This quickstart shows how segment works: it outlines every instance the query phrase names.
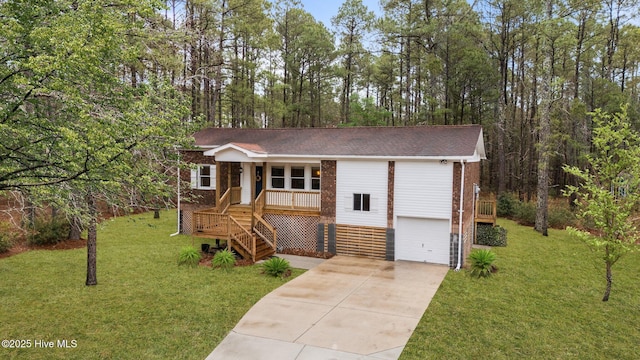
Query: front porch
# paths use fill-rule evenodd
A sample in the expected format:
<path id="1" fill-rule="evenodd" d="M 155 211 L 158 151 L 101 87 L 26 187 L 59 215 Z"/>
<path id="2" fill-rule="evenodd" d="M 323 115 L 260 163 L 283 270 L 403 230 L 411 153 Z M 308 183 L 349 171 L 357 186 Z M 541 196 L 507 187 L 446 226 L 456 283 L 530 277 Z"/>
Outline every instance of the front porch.
<path id="1" fill-rule="evenodd" d="M 249 204 L 242 204 L 242 187 L 232 187 L 225 192 L 216 206 L 208 209 L 193 212 L 192 227 L 194 236 L 213 239 L 226 240 L 228 247 L 234 250 L 244 258 L 256 261 L 272 255 L 278 250 L 278 230 L 265 219 L 265 214 L 271 215 L 283 215 L 315 217 L 320 215 L 320 194 L 316 192 L 288 191 L 280 190 L 264 190 Z"/>

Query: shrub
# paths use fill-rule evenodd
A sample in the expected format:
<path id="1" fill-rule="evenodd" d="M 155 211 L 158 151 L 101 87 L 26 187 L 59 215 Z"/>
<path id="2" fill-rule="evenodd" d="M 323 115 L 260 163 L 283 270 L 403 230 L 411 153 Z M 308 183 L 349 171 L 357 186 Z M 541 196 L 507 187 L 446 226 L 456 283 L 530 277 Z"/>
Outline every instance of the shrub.
<path id="1" fill-rule="evenodd" d="M 512 217 L 519 202 L 512 194 L 503 193 L 498 197 L 496 206 L 497 208 L 497 216 L 502 217 Z"/>
<path id="2" fill-rule="evenodd" d="M 548 226 L 552 228 L 563 229 L 569 226 L 575 226 L 577 219 L 574 213 L 568 209 L 559 207 L 549 208 L 548 219 Z"/>
<path id="3" fill-rule="evenodd" d="M 70 234 L 71 226 L 68 220 L 62 217 L 51 218 L 53 219 L 39 218 L 34 223 L 33 230 L 27 240 L 30 245 L 52 245 L 68 239 Z"/>
<path id="4" fill-rule="evenodd" d="M 497 267 L 493 263 L 496 258 L 496 254 L 490 250 L 482 249 L 474 249 L 469 256 L 470 262 L 470 275 L 478 277 L 489 277 L 493 272 L 497 271 Z"/>
<path id="5" fill-rule="evenodd" d="M 285 259 L 277 257 L 273 257 L 262 264 L 262 272 L 265 274 L 270 275 L 274 277 L 280 277 L 284 278 L 291 275 L 291 267 L 289 262 Z"/>
<path id="6" fill-rule="evenodd" d="M 532 202 L 518 202 L 515 211 L 514 215 L 515 219 L 520 225 L 531 226 L 535 224 L 536 210 L 536 205 Z"/>
<path id="7" fill-rule="evenodd" d="M 499 226 L 492 226 L 488 224 L 479 224 L 477 228 L 476 239 L 477 243 L 481 245 L 494 246 L 507 246 L 507 230 Z"/>
<path id="8" fill-rule="evenodd" d="M 212 268 L 221 268 L 226 270 L 231 268 L 235 265 L 236 259 L 235 254 L 231 251 L 226 249 L 221 251 L 217 251 L 212 260 Z"/>
<path id="9" fill-rule="evenodd" d="M 178 261 L 178 265 L 185 265 L 193 267 L 196 267 L 201 259 L 201 254 L 199 250 L 193 246 L 189 246 L 182 248 L 180 252 Z"/>
<path id="10" fill-rule="evenodd" d="M 18 232 L 15 229 L 10 223 L 0 222 L 0 254 L 9 251 L 14 244 L 18 236 Z"/>

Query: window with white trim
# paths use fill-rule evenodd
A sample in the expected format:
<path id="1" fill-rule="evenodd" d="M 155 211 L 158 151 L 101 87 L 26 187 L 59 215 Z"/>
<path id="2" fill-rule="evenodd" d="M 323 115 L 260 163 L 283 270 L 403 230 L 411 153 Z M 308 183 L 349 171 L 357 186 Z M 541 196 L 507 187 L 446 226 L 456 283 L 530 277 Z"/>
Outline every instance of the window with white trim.
<path id="1" fill-rule="evenodd" d="M 210 190 L 215 190 L 216 186 L 216 165 L 197 165 L 197 167 L 191 170 L 191 189 Z"/>
<path id="2" fill-rule="evenodd" d="M 303 167 L 291 167 L 291 184 L 290 188 L 293 189 L 300 190 L 304 190 L 305 188 L 305 168 Z"/>
<path id="3" fill-rule="evenodd" d="M 275 189 L 284 189 L 285 187 L 285 167 L 283 166 L 275 166 L 271 167 L 271 187 Z"/>
<path id="4" fill-rule="evenodd" d="M 314 190 L 320 190 L 320 173 L 321 175 L 320 167 L 312 167 L 311 178 L 311 189 Z"/>
<path id="5" fill-rule="evenodd" d="M 371 201 L 370 194 L 353 194 L 353 210 L 356 211 L 364 211 L 369 212 L 371 209 Z"/>

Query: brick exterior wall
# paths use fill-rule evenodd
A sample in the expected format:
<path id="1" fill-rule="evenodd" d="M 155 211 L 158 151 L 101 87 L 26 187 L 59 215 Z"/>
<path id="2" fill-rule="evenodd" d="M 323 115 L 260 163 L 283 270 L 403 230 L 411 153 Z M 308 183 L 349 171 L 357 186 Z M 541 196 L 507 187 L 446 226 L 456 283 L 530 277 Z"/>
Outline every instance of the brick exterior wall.
<path id="1" fill-rule="evenodd" d="M 203 190 L 191 189 L 191 173 L 189 168 L 184 168 L 180 170 L 180 176 L 182 184 L 181 191 L 182 210 L 193 210 L 215 206 L 216 190 Z M 216 165 L 214 157 L 204 156 L 202 151 L 198 150 L 182 150 L 181 153 L 182 157 L 181 161 L 186 164 L 203 164 Z"/>
<path id="2" fill-rule="evenodd" d="M 474 225 L 473 212 L 473 203 L 474 189 L 473 184 L 479 184 L 480 178 L 480 162 L 473 163 L 465 163 L 465 172 L 463 208 L 463 221 L 462 238 L 463 236 L 462 260 L 464 265 L 467 255 L 470 253 L 473 240 L 471 237 L 472 229 Z M 452 223 L 451 234 L 458 234 L 459 220 L 460 191 L 461 169 L 460 163 L 454 163 L 453 190 Z M 456 261 L 454 267 L 457 263 L 457 246 L 455 255 Z"/>
<path id="3" fill-rule="evenodd" d="M 320 223 L 335 223 L 336 219 L 336 176 L 337 162 L 333 160 L 323 160 L 321 163 L 321 212 Z"/>
<path id="4" fill-rule="evenodd" d="M 393 219 L 394 221 L 394 197 L 395 175 L 395 161 L 389 161 L 388 170 L 388 187 L 387 210 L 387 228 L 393 228 L 394 226 Z"/>

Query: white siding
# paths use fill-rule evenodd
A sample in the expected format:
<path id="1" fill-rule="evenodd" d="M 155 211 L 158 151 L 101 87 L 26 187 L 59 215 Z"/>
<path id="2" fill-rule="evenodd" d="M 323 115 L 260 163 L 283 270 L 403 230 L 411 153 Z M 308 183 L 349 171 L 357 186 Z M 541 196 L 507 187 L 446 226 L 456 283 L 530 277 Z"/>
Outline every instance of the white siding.
<path id="1" fill-rule="evenodd" d="M 388 179 L 388 161 L 338 161 L 336 172 L 336 220 L 337 224 L 368 226 L 387 227 L 387 201 Z M 370 194 L 371 198 L 370 211 L 353 211 L 353 194 Z"/>
<path id="2" fill-rule="evenodd" d="M 394 217 L 406 216 L 423 218 L 444 219 L 450 219 L 452 212 L 453 163 L 443 164 L 437 161 L 427 162 L 410 162 L 396 162 L 395 166 Z"/>

